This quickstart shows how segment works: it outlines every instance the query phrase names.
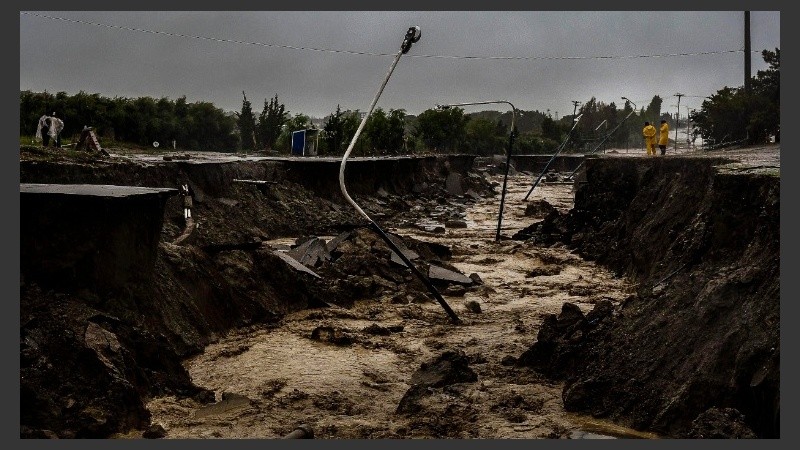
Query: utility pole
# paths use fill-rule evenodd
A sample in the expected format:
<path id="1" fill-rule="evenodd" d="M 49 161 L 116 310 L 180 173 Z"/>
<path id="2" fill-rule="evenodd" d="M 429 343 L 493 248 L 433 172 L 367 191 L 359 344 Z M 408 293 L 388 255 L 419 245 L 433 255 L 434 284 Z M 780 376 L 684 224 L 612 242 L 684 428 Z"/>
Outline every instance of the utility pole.
<path id="1" fill-rule="evenodd" d="M 689 107 L 688 105 L 686 106 L 687 110 L 687 135 L 686 139 L 687 143 L 687 151 L 691 149 L 690 140 L 690 126 L 691 116 Z"/>
<path id="2" fill-rule="evenodd" d="M 750 24 L 750 11 L 745 11 L 744 14 L 744 86 L 745 94 L 749 94 L 751 89 L 751 47 Z"/>
<path id="3" fill-rule="evenodd" d="M 576 113 L 577 107 L 581 102 L 579 101 L 572 101 L 574 107 L 573 110 L 573 118 L 574 118 Z"/>
<path id="4" fill-rule="evenodd" d="M 582 102 L 574 100 L 573 102 L 572 100 L 573 106 L 573 116 L 572 114 L 573 119 L 572 120 L 574 121 L 576 116 L 576 112 L 578 105 Z M 573 127 L 574 129 L 574 126 Z"/>
<path id="5" fill-rule="evenodd" d="M 685 94 L 677 93 L 676 92 L 675 96 L 678 97 L 677 108 L 676 116 L 675 133 L 675 143 L 674 148 L 677 153 L 678 132 L 680 104 L 680 100 L 683 95 Z"/>

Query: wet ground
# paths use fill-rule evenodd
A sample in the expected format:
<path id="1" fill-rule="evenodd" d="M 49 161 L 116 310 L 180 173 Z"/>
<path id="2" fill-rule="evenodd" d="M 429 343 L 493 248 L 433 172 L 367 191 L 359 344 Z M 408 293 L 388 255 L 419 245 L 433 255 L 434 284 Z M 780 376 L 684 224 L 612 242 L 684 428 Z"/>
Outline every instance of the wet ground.
<path id="1" fill-rule="evenodd" d="M 508 364 L 533 344 L 544 314 L 558 313 L 568 300 L 588 312 L 598 300 L 607 299 L 617 304 L 633 289 L 606 270 L 580 258 L 562 246 L 538 247 L 505 238 L 495 242 L 499 196 L 481 199 L 466 209 L 467 228 L 450 228 L 444 233 L 429 233 L 416 228 L 386 229 L 401 235 L 449 246 L 454 257 L 448 262 L 466 274 L 478 273 L 485 285 L 444 298 L 464 322 L 453 326 L 437 302 L 393 304 L 391 296 L 357 303 L 350 309 L 335 307 L 305 310 L 286 316 L 278 326 L 240 330 L 207 347 L 203 353 L 184 362 L 195 384 L 216 392 L 217 403 L 205 406 L 190 399 L 158 398 L 148 403 L 153 423 L 164 427 L 166 439 L 195 438 L 279 438 L 291 432 L 302 423 L 312 428 L 317 439 L 378 438 L 558 438 L 657 437 L 563 411 L 561 383 L 549 381 L 528 368 Z M 431 389 L 416 413 L 397 413 L 398 404 L 410 387 L 411 376 L 424 363 L 449 350 L 462 350 L 478 380 Z M 544 199 L 562 212 L 571 208 L 573 199 L 571 184 L 539 184 L 527 203 L 523 201 L 532 180 L 529 175 L 510 176 L 501 236 L 506 237 L 544 217 L 524 216 L 526 204 Z M 311 338 L 314 330 L 320 327 L 346 331 L 355 338 L 342 345 Z M 368 330 L 392 330 L 377 334 Z"/>

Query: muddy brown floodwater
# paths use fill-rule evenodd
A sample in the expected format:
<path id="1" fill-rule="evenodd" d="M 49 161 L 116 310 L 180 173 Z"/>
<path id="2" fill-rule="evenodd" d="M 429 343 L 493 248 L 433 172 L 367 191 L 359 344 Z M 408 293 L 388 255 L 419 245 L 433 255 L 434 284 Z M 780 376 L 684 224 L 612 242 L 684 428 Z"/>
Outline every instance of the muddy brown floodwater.
<path id="1" fill-rule="evenodd" d="M 191 399 L 157 398 L 147 403 L 154 423 L 164 427 L 167 439 L 196 438 L 279 438 L 305 423 L 313 429 L 315 439 L 429 438 L 598 438 L 611 437 L 658 438 L 653 434 L 638 432 L 595 419 L 564 412 L 561 396 L 563 383 L 550 381 L 530 369 L 509 364 L 508 357 L 516 358 L 533 344 L 544 315 L 559 313 L 564 302 L 574 303 L 587 313 L 598 300 L 622 301 L 633 289 L 623 280 L 561 246 L 541 247 L 508 239 L 495 240 L 499 195 L 486 197 L 466 208 L 467 228 L 453 228 L 437 235 L 414 228 L 387 229 L 401 235 L 449 246 L 453 255 L 449 262 L 466 274 L 477 273 L 486 284 L 461 296 L 444 296 L 464 323 L 453 326 L 436 302 L 393 304 L 390 297 L 355 302 L 351 309 L 335 307 L 305 310 L 287 315 L 278 326 L 252 328 L 229 334 L 184 363 L 195 384 L 216 392 L 217 402 L 206 406 Z M 463 350 L 478 378 L 477 382 L 457 383 L 434 391 L 416 414 L 397 414 L 398 404 L 410 386 L 410 377 L 421 365 L 448 350 Z M 543 199 L 564 213 L 573 206 L 572 184 L 539 184 L 527 203 L 523 200 L 532 180 L 527 174 L 510 176 L 502 233 L 506 237 L 544 217 L 524 216 L 526 204 Z M 374 324 L 400 331 L 385 335 L 370 335 L 344 347 L 311 338 L 312 331 L 321 326 L 358 331 Z M 480 313 L 465 307 L 471 300 L 480 304 Z M 502 182 L 502 176 L 494 176 L 493 181 Z"/>

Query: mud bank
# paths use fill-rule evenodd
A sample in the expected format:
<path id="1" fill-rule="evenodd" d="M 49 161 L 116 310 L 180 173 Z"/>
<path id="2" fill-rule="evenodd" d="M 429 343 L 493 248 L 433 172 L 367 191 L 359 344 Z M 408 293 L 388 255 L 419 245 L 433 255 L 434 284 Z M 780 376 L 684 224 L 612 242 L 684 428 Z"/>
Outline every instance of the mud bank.
<path id="1" fill-rule="evenodd" d="M 565 409 L 608 418 L 640 430 L 651 430 L 672 437 L 719 437 L 727 429 L 727 437 L 752 437 L 748 427 L 759 437 L 779 438 L 780 280 L 779 222 L 780 178 L 776 169 L 752 169 L 722 157 L 674 157 L 670 158 L 589 158 L 575 197 L 575 208 L 565 215 L 554 211 L 544 220 L 521 231 L 515 237 L 544 245 L 564 241 L 585 257 L 608 266 L 638 284 L 637 292 L 616 308 L 599 304 L 588 316 L 566 304 L 561 314 L 548 316 L 538 334 L 538 341 L 519 358 L 519 363 L 566 382 L 563 392 Z M 731 426 L 736 419 L 747 425 Z"/>
<path id="2" fill-rule="evenodd" d="M 52 161 L 21 156 L 20 169 L 21 183 L 95 184 L 171 188 L 187 183 L 192 189 L 194 221 L 185 229 L 182 198 L 167 199 L 153 273 L 149 280 L 121 280 L 113 291 L 94 289 L 99 284 L 65 285 L 21 275 L 20 331 L 21 341 L 21 437 L 101 438 L 130 430 L 145 431 L 145 436 L 159 437 L 159 430 L 148 430 L 150 416 L 143 403 L 158 394 L 190 397 L 199 402 L 214 402 L 214 394 L 194 386 L 179 360 L 194 354 L 229 331 L 251 325 L 276 323 L 283 314 L 330 302 L 352 303 L 352 289 L 333 294 L 325 283 L 290 266 L 262 241 L 278 237 L 334 234 L 364 225 L 338 193 L 338 164 L 272 160 L 215 163 L 184 161 L 147 162 L 133 158 L 112 158 Z M 347 173 L 349 191 L 378 217 L 387 218 L 408 208 L 410 196 L 440 198 L 447 195 L 446 180 L 463 189 L 488 190 L 488 183 L 479 176 L 467 173 L 473 157 L 409 158 L 348 162 Z M 258 180 L 266 183 L 237 182 L 233 180 Z M 32 229 L 22 229 L 23 241 Z"/>

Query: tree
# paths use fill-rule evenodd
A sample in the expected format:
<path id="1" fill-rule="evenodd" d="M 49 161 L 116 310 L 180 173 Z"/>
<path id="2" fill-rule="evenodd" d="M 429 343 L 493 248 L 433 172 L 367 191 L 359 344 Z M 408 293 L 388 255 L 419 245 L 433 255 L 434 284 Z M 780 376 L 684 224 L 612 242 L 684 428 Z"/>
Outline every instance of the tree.
<path id="1" fill-rule="evenodd" d="M 442 110 L 434 109 L 426 110 L 417 117 L 416 129 L 414 132 L 414 136 L 422 141 L 425 146 L 436 151 L 450 152 L 458 149 L 466 141 L 466 125 L 469 120 L 469 116 L 464 116 L 462 108 L 455 107 Z"/>
<path id="2" fill-rule="evenodd" d="M 402 154 L 405 140 L 405 125 L 406 111 L 402 109 L 390 109 L 387 132 L 385 137 L 386 141 L 385 143 L 387 150 L 394 150 L 395 154 Z"/>
<path id="3" fill-rule="evenodd" d="M 237 123 L 239 130 L 241 150 L 254 150 L 257 144 L 255 131 L 256 127 L 255 118 L 252 110 L 251 103 L 247 100 L 245 92 L 243 90 L 243 100 L 241 112 L 238 114 Z"/>
<path id="4" fill-rule="evenodd" d="M 717 143 L 745 141 L 750 144 L 765 143 L 772 134 L 779 143 L 780 121 L 780 50 L 776 48 L 774 52 L 766 50 L 762 51 L 762 56 L 769 65 L 768 70 L 758 71 L 752 82 L 752 91 L 748 94 L 742 87 L 734 88 L 726 86 L 703 102 L 700 110 L 693 115 L 695 129 L 703 138 Z"/>
<path id="5" fill-rule="evenodd" d="M 285 125 L 281 127 L 282 129 L 281 133 L 275 144 L 274 148 L 279 149 L 291 150 L 291 140 L 292 132 L 307 129 L 312 126 L 310 117 L 306 115 L 298 113 L 294 117 L 287 119 Z"/>
<path id="6" fill-rule="evenodd" d="M 337 105 L 336 111 L 329 116 L 323 127 L 324 133 L 323 141 L 326 154 L 337 154 L 343 139 L 343 114 L 340 108 L 340 105 Z"/>
<path id="7" fill-rule="evenodd" d="M 562 129 L 559 123 L 558 123 L 549 117 L 544 117 L 541 124 L 542 132 L 541 134 L 543 139 L 556 142 L 561 142 L 564 131 Z"/>
<path id="8" fill-rule="evenodd" d="M 337 154 L 344 154 L 360 124 L 360 114 L 358 110 L 353 111 L 348 111 L 342 114 L 342 139 L 340 142 L 340 147 Z M 363 142 L 362 140 L 359 147 L 363 155 Z"/>
<path id="9" fill-rule="evenodd" d="M 655 95 L 648 106 L 643 115 L 644 119 L 642 120 L 648 121 L 652 123 L 656 123 L 659 118 L 661 114 L 661 109 L 663 101 L 659 95 Z"/>
<path id="10" fill-rule="evenodd" d="M 751 116 L 747 127 L 748 135 L 752 143 L 766 142 L 771 134 L 775 137 L 776 142 L 780 142 L 780 49 L 776 48 L 774 52 L 766 50 L 762 50 L 762 57 L 769 66 L 766 70 L 758 71 L 751 84 L 752 90 L 750 101 Z"/>
<path id="11" fill-rule="evenodd" d="M 264 108 L 259 116 L 258 127 L 258 134 L 261 146 L 266 149 L 272 149 L 281 133 L 282 127 L 288 120 L 288 114 L 285 110 L 285 106 L 279 103 L 277 93 L 269 102 L 265 99 Z"/>
<path id="12" fill-rule="evenodd" d="M 731 88 L 726 86 L 701 104 L 701 110 L 694 115 L 694 123 L 704 140 L 710 140 L 717 143 L 736 141 L 744 139 L 747 131 L 746 101 L 743 89 Z"/>
<path id="13" fill-rule="evenodd" d="M 354 111 L 341 111 L 340 105 L 337 105 L 336 112 L 329 116 L 324 126 L 324 134 L 323 141 L 325 152 L 332 155 L 342 155 L 346 150 L 360 123 L 360 115 L 358 110 Z M 359 150 L 363 150 L 363 140 L 359 146 Z"/>
<path id="14" fill-rule="evenodd" d="M 381 108 L 377 108 L 370 116 L 367 121 L 363 131 L 364 137 L 372 154 L 399 154 L 403 148 L 405 129 L 405 111 L 401 109 L 399 110 L 390 110 L 388 116 Z"/>
<path id="15" fill-rule="evenodd" d="M 506 137 L 508 130 L 504 127 L 500 121 L 496 122 L 482 118 L 471 118 L 466 125 L 466 145 L 470 152 L 483 156 L 495 154 L 503 154 L 508 146 Z"/>

